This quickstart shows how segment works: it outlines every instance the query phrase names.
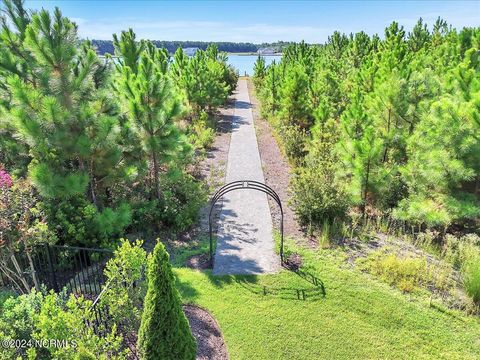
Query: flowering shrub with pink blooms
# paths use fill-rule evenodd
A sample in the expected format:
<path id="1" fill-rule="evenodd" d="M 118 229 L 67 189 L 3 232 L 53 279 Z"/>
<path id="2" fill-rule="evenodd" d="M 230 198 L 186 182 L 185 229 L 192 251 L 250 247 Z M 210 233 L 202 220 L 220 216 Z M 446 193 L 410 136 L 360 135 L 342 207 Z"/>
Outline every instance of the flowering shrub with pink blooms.
<path id="1" fill-rule="evenodd" d="M 8 172 L 2 169 L 0 169 L 0 187 L 10 187 L 13 185 L 13 181 L 11 177 L 8 173 Z"/>

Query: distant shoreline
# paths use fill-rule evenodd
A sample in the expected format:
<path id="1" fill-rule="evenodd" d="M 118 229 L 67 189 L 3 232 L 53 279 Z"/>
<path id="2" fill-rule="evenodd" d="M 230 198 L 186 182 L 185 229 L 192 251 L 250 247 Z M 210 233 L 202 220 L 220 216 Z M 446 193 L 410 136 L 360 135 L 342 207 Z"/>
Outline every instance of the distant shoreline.
<path id="1" fill-rule="evenodd" d="M 235 53 L 231 52 L 227 52 L 227 55 L 247 56 L 257 56 L 259 55 L 267 57 L 270 56 L 282 56 L 283 54 L 284 53 L 266 54 L 260 54 L 253 52 L 249 53 L 241 52 Z M 114 55 L 109 53 L 105 53 L 103 54 L 98 54 L 98 56 L 103 57 L 107 56 L 106 55 L 106 54 L 110 54 L 112 58 L 116 58 L 118 57 Z M 169 54 L 172 56 L 175 54 Z"/>
<path id="2" fill-rule="evenodd" d="M 281 56 L 282 54 L 283 53 L 267 54 L 260 54 L 256 52 L 227 52 L 228 55 L 248 56 L 255 56 L 259 55 L 264 56 Z"/>

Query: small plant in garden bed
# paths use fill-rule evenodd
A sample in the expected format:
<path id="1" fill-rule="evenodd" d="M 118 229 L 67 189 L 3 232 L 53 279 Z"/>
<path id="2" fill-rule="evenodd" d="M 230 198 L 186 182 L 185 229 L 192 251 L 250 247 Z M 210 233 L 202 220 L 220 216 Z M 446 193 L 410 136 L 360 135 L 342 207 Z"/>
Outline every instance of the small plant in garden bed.
<path id="1" fill-rule="evenodd" d="M 81 297 L 77 298 L 72 295 L 68 296 L 64 293 L 57 294 L 52 292 L 45 294 L 33 290 L 29 294 L 8 298 L 0 307 L 0 337 L 4 340 L 15 339 L 29 341 L 52 339 L 62 340 L 71 345 L 64 347 L 30 348 L 0 348 L 0 358 L 5 359 L 23 358 L 34 359 L 103 359 L 121 360 L 126 359 L 126 351 L 122 349 L 122 338 L 117 334 L 115 325 L 111 331 L 99 336 L 86 324 L 94 322 L 94 315 L 90 310 L 92 302 Z"/>
<path id="2" fill-rule="evenodd" d="M 131 244 L 128 240 L 122 240 L 121 245 L 115 251 L 115 255 L 107 264 L 104 272 L 106 276 L 107 280 L 101 299 L 101 306 L 107 306 L 110 315 L 115 323 L 122 324 L 123 330 L 129 332 L 137 332 L 139 327 L 141 316 L 141 307 L 146 291 L 146 285 L 144 279 L 144 274 L 147 256 L 145 251 L 141 247 L 143 243 L 140 239 Z"/>

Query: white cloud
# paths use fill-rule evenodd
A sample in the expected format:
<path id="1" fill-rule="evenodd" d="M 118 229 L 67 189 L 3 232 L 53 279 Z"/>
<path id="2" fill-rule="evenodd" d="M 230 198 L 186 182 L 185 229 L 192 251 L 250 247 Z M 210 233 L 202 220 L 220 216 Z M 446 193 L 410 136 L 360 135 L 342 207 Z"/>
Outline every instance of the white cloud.
<path id="1" fill-rule="evenodd" d="M 419 13 L 408 17 L 392 19 L 388 21 L 380 18 L 376 21 L 366 21 L 346 24 L 338 28 L 316 25 L 300 25 L 261 23 L 245 23 L 222 21 L 194 21 L 172 20 L 168 21 L 133 17 L 103 18 L 91 20 L 83 18 L 71 18 L 79 25 L 79 33 L 81 37 L 93 39 L 112 39 L 112 34 L 131 28 L 136 32 L 138 38 L 158 40 L 186 40 L 219 41 L 250 42 L 258 43 L 279 41 L 297 41 L 304 40 L 308 42 L 321 43 L 326 41 L 328 37 L 336 30 L 347 33 L 363 30 L 370 34 L 378 33 L 382 37 L 385 28 L 393 21 L 399 22 L 407 31 L 411 30 L 421 16 L 431 29 L 435 21 L 439 16 L 444 19 L 455 28 L 459 29 L 465 26 L 477 26 L 480 22 L 480 11 L 466 7 L 459 7 L 452 9 L 440 8 L 438 12 Z"/>
<path id="2" fill-rule="evenodd" d="M 311 42 L 320 42 L 326 40 L 327 36 L 332 33 L 334 29 L 311 26 L 288 26 L 265 24 L 254 24 L 242 25 L 226 22 L 192 21 L 163 21 L 141 20 L 132 18 L 89 20 L 81 18 L 71 19 L 76 22 L 79 27 L 79 35 L 85 38 L 110 40 L 113 34 L 132 28 L 136 33 L 138 38 L 161 40 L 187 40 L 220 41 L 252 42 L 256 43 L 269 42 L 280 40 L 288 41 L 293 40 L 297 41 L 304 40 Z"/>

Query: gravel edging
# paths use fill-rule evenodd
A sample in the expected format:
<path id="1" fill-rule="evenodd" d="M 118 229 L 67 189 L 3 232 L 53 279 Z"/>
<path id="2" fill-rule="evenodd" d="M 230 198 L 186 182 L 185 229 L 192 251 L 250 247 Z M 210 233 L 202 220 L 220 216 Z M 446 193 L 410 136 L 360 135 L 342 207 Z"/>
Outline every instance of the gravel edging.
<path id="1" fill-rule="evenodd" d="M 255 94 L 253 82 L 250 78 L 247 82 L 257 136 L 257 140 L 266 184 L 272 188 L 277 193 L 281 200 L 284 213 L 284 235 L 299 240 L 305 239 L 304 233 L 296 220 L 294 211 L 289 202 L 289 185 L 292 174 L 292 169 L 285 157 L 281 151 L 273 134 L 270 124 L 260 114 L 260 109 L 259 102 Z M 270 209 L 274 225 L 277 229 L 280 218 L 280 212 L 276 203 L 269 197 L 269 201 Z"/>
<path id="2" fill-rule="evenodd" d="M 197 164 L 196 175 L 197 179 L 204 181 L 206 184 L 210 193 L 207 195 L 210 197 L 212 193 L 225 183 L 225 179 L 228 155 L 230 144 L 231 132 L 234 113 L 234 103 L 233 98 L 230 98 L 226 105 L 219 110 L 219 114 L 216 126 L 216 135 L 213 143 L 206 152 L 206 156 Z M 207 202 L 200 210 L 197 222 L 189 229 L 178 235 L 172 242 L 180 247 L 182 243 L 186 243 L 195 239 L 202 237 L 208 237 L 208 228 L 209 230 L 208 216 L 210 209 L 210 202 Z M 205 262 L 205 254 L 192 255 L 186 262 L 185 266 L 196 269 L 201 270 L 208 268 L 211 264 Z M 220 213 L 221 207 L 221 200 L 215 207 L 213 213 L 213 218 L 217 219 Z M 217 222 L 214 220 L 214 227 L 213 231 L 216 232 Z"/>

